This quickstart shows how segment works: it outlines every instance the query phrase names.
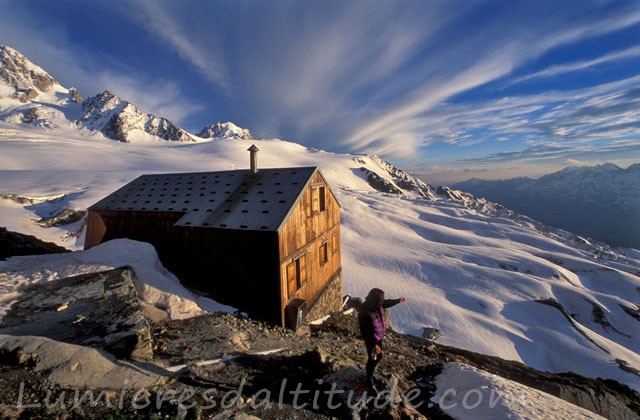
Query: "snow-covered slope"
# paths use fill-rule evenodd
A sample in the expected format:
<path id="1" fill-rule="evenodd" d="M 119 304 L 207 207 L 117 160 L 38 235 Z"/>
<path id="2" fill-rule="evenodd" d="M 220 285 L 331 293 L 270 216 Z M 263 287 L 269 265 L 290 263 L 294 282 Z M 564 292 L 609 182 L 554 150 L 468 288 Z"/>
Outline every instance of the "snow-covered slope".
<path id="1" fill-rule="evenodd" d="M 239 127 L 232 122 L 216 123 L 206 127 L 198 133 L 198 137 L 207 138 L 225 138 L 254 139 L 253 135 L 251 134 L 250 130 Z"/>
<path id="2" fill-rule="evenodd" d="M 575 420 L 584 419 L 605 419 L 592 412 L 569 403 L 561 399 L 510 380 L 458 363 L 447 363 L 442 374 L 437 377 L 436 383 L 437 389 L 432 401 L 442 408 L 445 413 L 456 419 L 490 420 L 499 419 L 567 419 Z"/>
<path id="3" fill-rule="evenodd" d="M 392 326 L 400 331 L 421 335 L 423 327 L 436 327 L 442 332 L 439 342 L 523 362 L 539 369 L 557 372 L 574 371 L 588 376 L 613 378 L 640 390 L 640 345 L 638 341 L 640 286 L 640 252 L 633 250 L 603 250 L 596 244 L 577 242 L 566 232 L 541 229 L 541 225 L 493 204 L 450 189 L 427 195 L 400 188 L 395 181 L 401 178 L 377 157 L 329 153 L 278 140 L 255 140 L 260 150 L 259 167 L 274 167 L 319 165 L 341 203 L 344 292 L 363 297 L 371 287 L 382 287 L 389 296 L 405 295 L 408 301 L 392 310 Z M 46 132 L 36 128 L 0 123 L 0 193 L 12 199 L 0 199 L 0 225 L 76 249 L 82 248 L 82 221 L 45 228 L 32 221 L 68 209 L 82 210 L 142 173 L 224 170 L 249 167 L 248 144 L 231 139 L 200 143 L 157 142 L 149 145 L 117 143 L 62 130 Z M 401 194 L 385 193 L 373 188 L 363 168 L 401 190 Z"/>

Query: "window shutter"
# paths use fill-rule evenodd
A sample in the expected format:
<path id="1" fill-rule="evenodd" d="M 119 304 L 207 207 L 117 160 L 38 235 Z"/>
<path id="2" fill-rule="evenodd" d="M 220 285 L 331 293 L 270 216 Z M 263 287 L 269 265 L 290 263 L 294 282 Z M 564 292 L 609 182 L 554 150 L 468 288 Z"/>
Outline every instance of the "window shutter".
<path id="1" fill-rule="evenodd" d="M 296 263 L 295 261 L 287 265 L 287 289 L 289 298 L 293 297 L 297 289 L 297 274 Z"/>
<path id="2" fill-rule="evenodd" d="M 307 280 L 306 265 L 306 257 L 307 256 L 303 255 L 297 261 L 299 265 L 299 279 L 298 288 L 302 286 Z"/>

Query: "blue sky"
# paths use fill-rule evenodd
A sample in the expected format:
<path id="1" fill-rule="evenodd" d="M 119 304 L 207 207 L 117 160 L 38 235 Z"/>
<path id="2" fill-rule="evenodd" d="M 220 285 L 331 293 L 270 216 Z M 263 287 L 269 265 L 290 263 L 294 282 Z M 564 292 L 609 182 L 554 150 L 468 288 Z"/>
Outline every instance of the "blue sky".
<path id="1" fill-rule="evenodd" d="M 54 75 L 64 86 L 76 86 L 85 97 L 109 90 L 149 112 L 168 118 L 193 132 L 213 122 L 231 120 L 262 137 L 278 137 L 329 151 L 379 154 L 402 167 L 424 175 L 425 180 L 438 185 L 476 176 L 486 178 L 537 176 L 569 165 L 613 162 L 623 166 L 640 161 L 640 1 L 422 1 L 321 1 L 91 0 L 0 0 L 0 42 L 16 48 Z"/>

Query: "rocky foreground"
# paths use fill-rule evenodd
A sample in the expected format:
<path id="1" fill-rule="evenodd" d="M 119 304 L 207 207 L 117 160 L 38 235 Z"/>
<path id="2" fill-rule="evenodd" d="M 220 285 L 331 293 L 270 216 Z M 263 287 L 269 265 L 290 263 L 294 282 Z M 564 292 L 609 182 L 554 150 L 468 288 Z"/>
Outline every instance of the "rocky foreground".
<path id="1" fill-rule="evenodd" d="M 389 331 L 385 341 L 385 354 L 378 368 L 380 394 L 368 396 L 363 387 L 366 352 L 359 336 L 354 307 L 359 302 L 348 298 L 343 312 L 335 313 L 319 324 L 303 326 L 294 332 L 240 316 L 218 313 L 180 320 L 169 320 L 166 312 L 141 300 L 136 289 L 135 273 L 129 266 L 24 286 L 15 296 L 1 296 L 14 300 L 7 312 L 0 316 L 0 417 L 9 419 L 26 418 L 194 418 L 279 419 L 352 418 L 449 418 L 452 393 L 476 398 L 467 401 L 472 410 L 463 413 L 468 418 L 504 416 L 504 411 L 492 416 L 491 404 L 501 405 L 502 401 L 477 401 L 487 396 L 486 386 L 463 390 L 458 383 L 442 394 L 441 372 L 455 368 L 510 381 L 511 398 L 519 398 L 530 418 L 539 404 L 549 411 L 549 399 L 561 402 L 555 414 L 560 418 L 640 419 L 640 395 L 617 381 L 586 378 L 572 373 L 556 374 L 541 372 L 518 363 L 437 344 L 430 340 Z M 4 230 L 0 232 L 0 248 L 7 256 L 32 250 L 43 253 L 63 251 L 27 237 Z"/>
<path id="2" fill-rule="evenodd" d="M 450 418 L 439 406 L 445 401 L 434 397 L 435 379 L 449 362 L 462 363 L 548 393 L 599 415 L 613 419 L 637 418 L 640 408 L 640 396 L 626 386 L 610 380 L 591 379 L 572 374 L 550 374 L 534 370 L 521 364 L 440 345 L 426 339 L 389 332 L 385 342 L 385 355 L 378 368 L 381 392 L 377 397 L 365 394 L 363 388 L 365 351 L 357 332 L 357 320 L 352 310 L 334 314 L 321 324 L 304 326 L 295 332 L 230 314 L 211 314 L 183 320 L 167 320 L 165 312 L 137 300 L 131 269 L 123 268 L 57 280 L 43 285 L 33 285 L 24 290 L 0 323 L 0 403 L 2 418 L 101 418 L 109 416 L 117 418 L 235 418 L 239 419 L 324 418 Z"/>

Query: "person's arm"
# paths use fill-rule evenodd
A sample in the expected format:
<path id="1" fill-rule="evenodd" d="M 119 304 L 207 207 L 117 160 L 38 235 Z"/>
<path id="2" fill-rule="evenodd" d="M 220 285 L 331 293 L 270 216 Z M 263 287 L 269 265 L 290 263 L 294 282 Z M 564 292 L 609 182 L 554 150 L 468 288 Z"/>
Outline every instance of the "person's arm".
<path id="1" fill-rule="evenodd" d="M 386 309 L 394 306 L 398 304 L 399 303 L 404 302 L 406 299 L 403 297 L 401 297 L 397 299 L 385 299 L 382 305 L 382 307 Z"/>

